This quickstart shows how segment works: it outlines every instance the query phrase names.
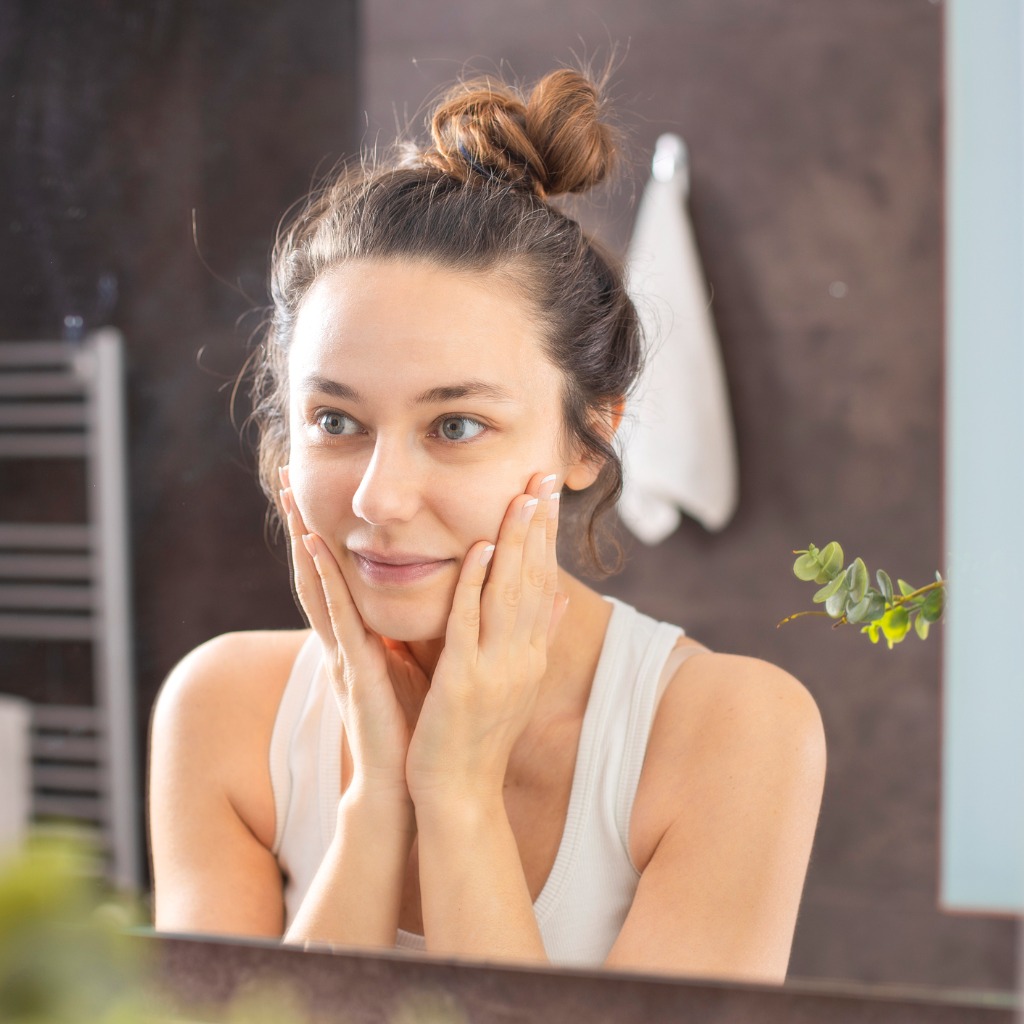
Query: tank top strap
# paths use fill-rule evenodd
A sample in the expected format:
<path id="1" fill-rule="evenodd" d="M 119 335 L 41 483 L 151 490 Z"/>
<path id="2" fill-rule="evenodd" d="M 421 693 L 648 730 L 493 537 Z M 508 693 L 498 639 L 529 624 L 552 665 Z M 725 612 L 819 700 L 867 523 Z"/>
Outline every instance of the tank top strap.
<path id="1" fill-rule="evenodd" d="M 640 875 L 629 854 L 629 820 L 657 703 L 661 677 L 676 641 L 685 634 L 681 628 L 655 620 L 616 598 L 604 597 L 613 606 L 583 720 L 562 842 L 545 886 L 534 908 L 548 954 L 559 962 L 585 961 L 584 948 L 601 958 L 614 941 L 631 904 Z"/>
<path id="2" fill-rule="evenodd" d="M 276 856 L 280 850 L 287 818 L 287 813 L 292 801 L 293 774 L 291 760 L 296 745 L 297 733 L 302 725 L 306 708 L 311 697 L 322 652 L 317 634 L 312 631 L 299 650 L 282 694 L 272 732 L 269 753 L 271 785 L 276 813 L 275 836 L 272 851 Z"/>
<path id="3" fill-rule="evenodd" d="M 615 805 L 615 821 L 624 849 L 629 857 L 629 838 L 632 810 L 646 754 L 652 727 L 664 691 L 680 666 L 693 654 L 707 649 L 700 646 L 691 646 L 675 649 L 678 640 L 686 634 L 682 628 L 647 616 L 633 608 L 628 608 L 634 617 L 628 633 L 633 648 L 631 661 L 636 670 L 629 680 L 632 689 L 622 702 L 629 707 L 624 738 L 624 747 Z"/>

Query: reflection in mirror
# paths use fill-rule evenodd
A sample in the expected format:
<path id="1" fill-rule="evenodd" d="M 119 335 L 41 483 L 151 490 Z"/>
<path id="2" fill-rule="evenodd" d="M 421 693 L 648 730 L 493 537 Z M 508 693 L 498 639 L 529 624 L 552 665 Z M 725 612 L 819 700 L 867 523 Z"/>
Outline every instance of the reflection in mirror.
<path id="1" fill-rule="evenodd" d="M 274 312 L 254 358 L 254 409 L 261 483 L 287 525 L 293 588 L 310 630 L 235 633 L 206 642 L 178 664 L 156 703 L 152 733 L 150 814 L 157 928 L 279 937 L 295 945 L 417 948 L 437 955 L 783 981 L 823 786 L 825 755 L 820 715 L 804 686 L 765 661 L 711 652 L 679 629 L 602 595 L 559 567 L 556 540 L 563 525 L 580 541 L 582 564 L 602 572 L 600 521 L 622 486 L 615 434 L 642 363 L 642 333 L 621 272 L 551 200 L 602 183 L 620 156 L 602 112 L 601 84 L 576 70 L 559 69 L 523 92 L 492 78 L 457 84 L 431 112 L 431 142 L 340 172 L 281 229 L 271 271 Z"/>
<path id="2" fill-rule="evenodd" d="M 612 106 L 629 128 L 617 185 L 582 199 L 556 198 L 614 253 L 623 254 L 657 137 L 668 131 L 685 138 L 690 158 L 690 208 L 726 372 L 740 463 L 741 502 L 735 518 L 717 535 L 687 519 L 658 546 L 632 545 L 623 570 L 600 584 L 600 592 L 659 621 L 678 624 L 709 649 L 773 663 L 804 683 L 820 708 L 829 742 L 828 782 L 794 937 L 789 976 L 1008 989 L 1014 977 L 1012 923 L 937 909 L 939 646 L 910 640 L 888 656 L 857 637 L 774 623 L 804 600 L 789 572 L 790 550 L 830 536 L 912 580 L 943 564 L 940 547 L 942 4 L 765 2 L 598 3 L 590 25 L 573 9 L 547 11 L 542 25 L 495 4 L 408 8 L 384 1 L 356 13 L 354 5 L 307 0 L 257 15 L 230 4 L 199 12 L 166 5 L 140 14 L 128 3 L 70 17 L 57 0 L 9 16 L 2 41 L 11 96 L 4 161 L 12 186 L 0 192 L 8 240 L 0 283 L 7 338 L 54 338 L 70 315 L 90 329 L 109 321 L 126 337 L 137 692 L 141 728 L 160 683 L 185 652 L 225 632 L 300 627 L 283 536 L 259 529 L 265 506 L 227 414 L 226 400 L 261 302 L 273 224 L 320 167 L 394 135 L 395 103 L 415 105 L 455 78 L 467 53 L 505 77 L 534 82 L 587 39 L 628 41 L 611 81 Z M 2 689 L 41 704 L 84 701 L 91 679 L 82 647 L 27 642 L 0 647 Z M 3 519 L 24 515 L 29 494 L 44 493 L 48 518 L 58 521 L 77 482 L 56 465 L 37 473 L 0 465 Z M 246 688 L 226 735 L 251 729 L 261 695 Z M 579 579 L 574 528 L 562 518 L 558 562 Z M 330 394 L 323 406 L 354 418 L 321 420 L 350 441 L 358 412 Z M 511 493 L 464 496 L 475 517 Z M 257 828 L 272 845 L 279 823 L 265 813 Z M 691 655 L 682 675 L 722 656 Z M 438 522 L 447 523 L 459 499 L 452 494 Z M 526 862 L 524 875 L 539 879 L 544 866 Z M 570 707 L 550 725 L 566 728 Z"/>

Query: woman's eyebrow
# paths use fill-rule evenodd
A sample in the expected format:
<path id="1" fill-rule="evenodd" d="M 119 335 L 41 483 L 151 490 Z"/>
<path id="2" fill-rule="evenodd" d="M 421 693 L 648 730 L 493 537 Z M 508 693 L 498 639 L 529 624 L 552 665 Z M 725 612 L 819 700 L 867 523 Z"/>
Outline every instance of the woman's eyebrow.
<path id="1" fill-rule="evenodd" d="M 414 404 L 435 404 L 470 397 L 499 402 L 507 402 L 514 401 L 512 394 L 501 386 L 492 382 L 472 379 L 458 383 L 433 387 L 423 392 L 414 400 Z M 340 400 L 358 403 L 363 400 L 358 391 L 349 385 L 315 374 L 310 374 L 303 379 L 300 386 L 301 390 L 325 393 Z"/>
<path id="2" fill-rule="evenodd" d="M 309 374 L 301 381 L 300 390 L 304 392 L 320 392 L 345 401 L 357 402 L 361 400 L 357 391 L 350 386 L 316 374 Z"/>
<path id="3" fill-rule="evenodd" d="M 494 401 L 509 402 L 514 400 L 512 394 L 500 385 L 490 382 L 478 380 L 469 380 L 457 384 L 440 386 L 429 389 L 417 397 L 416 404 L 434 404 L 467 397 L 471 397 Z"/>

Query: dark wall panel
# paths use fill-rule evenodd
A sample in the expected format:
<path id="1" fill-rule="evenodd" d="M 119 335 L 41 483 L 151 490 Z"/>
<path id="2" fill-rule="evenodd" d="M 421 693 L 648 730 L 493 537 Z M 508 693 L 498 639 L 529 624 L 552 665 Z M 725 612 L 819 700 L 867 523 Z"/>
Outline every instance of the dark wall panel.
<path id="1" fill-rule="evenodd" d="M 124 331 L 127 343 L 131 508 L 140 752 L 153 696 L 170 667 L 195 644 L 230 629 L 302 625 L 291 599 L 284 554 L 263 536 L 264 503 L 229 413 L 230 383 L 244 363 L 248 339 L 266 304 L 266 262 L 279 216 L 309 188 L 315 169 L 355 149 L 359 72 L 356 3 L 336 0 L 300 0 L 286 4 L 217 3 L 33 0 L 0 5 L 0 299 L 2 340 L 61 337 L 66 316 L 80 317 L 86 330 L 109 322 Z M 47 701 L 84 700 L 88 662 L 80 650 L 9 642 L 0 646 L 0 687 Z M 0 520 L 33 515 L 49 470 L 0 463 Z M 58 520 L 78 516 L 67 497 L 81 504 L 81 480 L 62 479 L 40 514 Z"/>

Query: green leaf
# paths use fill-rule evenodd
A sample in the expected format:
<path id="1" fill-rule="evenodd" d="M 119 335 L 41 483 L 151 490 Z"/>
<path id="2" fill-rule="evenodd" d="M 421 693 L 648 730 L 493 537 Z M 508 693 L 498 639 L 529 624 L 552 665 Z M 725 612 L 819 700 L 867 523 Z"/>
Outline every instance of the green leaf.
<path id="1" fill-rule="evenodd" d="M 938 621 L 941 618 L 944 606 L 944 593 L 943 589 L 938 589 L 929 593 L 923 604 L 921 612 L 921 616 L 930 623 Z"/>
<path id="2" fill-rule="evenodd" d="M 903 596 L 907 596 L 915 591 L 916 588 L 902 579 L 898 579 L 898 585 Z"/>
<path id="3" fill-rule="evenodd" d="M 883 615 L 886 609 L 884 599 L 878 591 L 871 589 L 860 602 L 856 604 L 846 612 L 847 618 L 851 623 L 861 622 L 878 619 Z"/>
<path id="4" fill-rule="evenodd" d="M 819 573 L 820 569 L 817 559 L 809 553 L 804 553 L 794 562 L 793 569 L 794 575 L 799 579 L 806 582 L 814 581 Z"/>
<path id="5" fill-rule="evenodd" d="M 814 595 L 812 599 L 813 603 L 823 603 L 836 594 L 846 581 L 847 571 L 843 570 L 828 583 L 818 591 Z"/>
<path id="6" fill-rule="evenodd" d="M 890 604 L 893 602 L 893 586 L 890 577 L 882 570 L 878 570 L 876 574 L 880 589 L 885 601 Z"/>
<path id="7" fill-rule="evenodd" d="M 850 595 L 847 587 L 843 586 L 826 600 L 825 605 L 826 612 L 833 618 L 840 618 L 845 612 Z"/>
<path id="8" fill-rule="evenodd" d="M 905 608 L 897 607 L 888 611 L 878 623 L 885 636 L 890 649 L 897 643 L 902 642 L 910 628 L 910 618 Z"/>
<path id="9" fill-rule="evenodd" d="M 877 644 L 879 640 L 879 630 L 878 623 L 874 621 L 862 627 L 861 632 L 868 634 L 870 639 L 873 644 Z"/>
<path id="10" fill-rule="evenodd" d="M 923 640 L 927 639 L 929 628 L 929 623 L 922 614 L 914 620 L 914 627 L 919 637 Z"/>
<path id="11" fill-rule="evenodd" d="M 858 603 L 864 598 L 868 588 L 869 582 L 868 572 L 865 564 L 861 558 L 857 556 L 847 571 L 851 596 L 854 604 Z"/>
<path id="12" fill-rule="evenodd" d="M 818 560 L 821 566 L 821 572 L 814 582 L 823 583 L 834 578 L 842 567 L 844 558 L 842 549 L 838 542 L 832 541 L 819 553 Z"/>

